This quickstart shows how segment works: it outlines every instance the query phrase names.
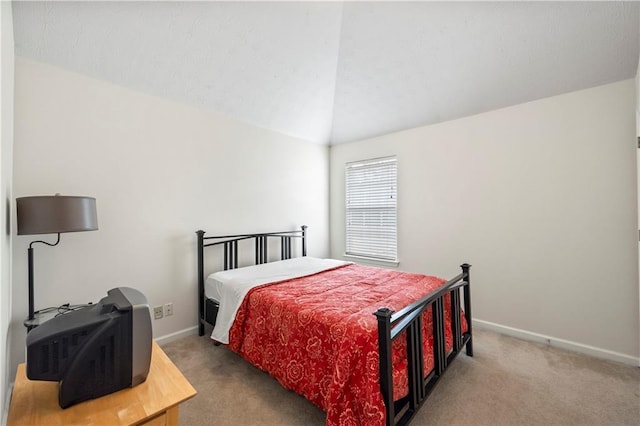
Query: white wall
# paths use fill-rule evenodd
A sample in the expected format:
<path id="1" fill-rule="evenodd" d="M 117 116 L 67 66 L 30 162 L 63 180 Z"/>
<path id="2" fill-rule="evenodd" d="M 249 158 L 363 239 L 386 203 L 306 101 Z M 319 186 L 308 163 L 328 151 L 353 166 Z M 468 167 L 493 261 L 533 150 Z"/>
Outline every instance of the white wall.
<path id="1" fill-rule="evenodd" d="M 344 252 L 344 167 L 346 162 L 397 154 L 398 161 L 399 269 L 452 277 L 459 272 L 457 265 L 467 261 L 472 264 L 473 317 L 486 326 L 558 344 L 637 365 L 639 352 L 638 257 L 636 219 L 636 176 L 634 107 L 635 99 L 633 79 L 528 103 L 441 124 L 413 129 L 354 143 L 332 146 L 330 155 L 331 257 L 340 258 Z"/>
<path id="2" fill-rule="evenodd" d="M 153 321 L 155 338 L 197 326 L 195 231 L 201 229 L 215 234 L 289 230 L 304 224 L 309 226 L 309 254 L 317 256 L 328 255 L 328 148 L 242 123 L 219 115 L 139 93 L 57 68 L 18 57 L 16 61 L 14 188 L 15 196 L 47 194 L 89 195 L 97 198 L 99 231 L 64 234 L 58 247 L 35 246 L 35 299 L 37 308 L 65 303 L 82 303 L 99 299 L 112 287 L 124 285 L 139 288 L 153 306 L 173 301 L 175 316 Z M 13 323 L 22 336 L 14 342 L 19 347 L 25 333 L 21 324 L 27 313 L 26 284 L 27 246 L 34 236 L 17 236 L 14 240 L 14 272 Z M 21 361 L 22 353 L 14 350 L 12 362 Z M 56 236 L 42 236 L 53 242 Z"/>
<path id="3" fill-rule="evenodd" d="M 12 193 L 13 120 L 14 82 L 14 44 L 12 18 L 12 7 L 10 2 L 1 1 L 0 6 L 0 100 L 0 199 L 3 205 L 0 215 L 0 418 L 4 424 L 8 384 L 9 384 L 10 371 L 8 354 L 10 341 L 11 286 L 12 257 L 11 248 L 12 240 L 11 233 L 12 211 L 11 207 Z"/>

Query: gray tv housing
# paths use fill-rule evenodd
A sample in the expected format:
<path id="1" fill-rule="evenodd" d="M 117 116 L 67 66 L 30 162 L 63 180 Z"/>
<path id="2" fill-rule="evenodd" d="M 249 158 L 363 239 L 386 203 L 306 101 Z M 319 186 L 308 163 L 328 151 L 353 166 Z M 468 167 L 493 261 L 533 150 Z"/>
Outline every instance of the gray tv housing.
<path id="1" fill-rule="evenodd" d="M 86 400 L 99 397 L 127 387 L 133 387 L 145 381 L 149 372 L 151 358 L 152 332 L 150 310 L 146 297 L 138 290 L 127 287 L 118 287 L 108 291 L 107 295 L 96 304 L 58 316 L 33 329 L 26 336 L 26 374 L 30 380 L 59 381 L 59 406 L 65 408 Z"/>

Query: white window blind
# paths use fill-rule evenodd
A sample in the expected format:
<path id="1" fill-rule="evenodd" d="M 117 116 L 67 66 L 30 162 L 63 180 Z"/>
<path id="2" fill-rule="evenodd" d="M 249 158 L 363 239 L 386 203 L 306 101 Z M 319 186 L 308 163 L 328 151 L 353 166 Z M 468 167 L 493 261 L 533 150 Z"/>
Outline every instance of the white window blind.
<path id="1" fill-rule="evenodd" d="M 397 261 L 397 163 L 395 157 L 391 157 L 351 163 L 346 164 L 346 254 L 393 261 Z"/>

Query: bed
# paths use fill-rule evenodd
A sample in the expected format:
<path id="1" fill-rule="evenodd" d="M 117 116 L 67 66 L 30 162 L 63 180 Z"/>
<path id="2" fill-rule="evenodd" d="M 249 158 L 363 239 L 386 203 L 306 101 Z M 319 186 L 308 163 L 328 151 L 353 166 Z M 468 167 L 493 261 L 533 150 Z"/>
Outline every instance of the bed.
<path id="1" fill-rule="evenodd" d="M 254 365 L 276 378 L 283 386 L 300 394 L 327 412 L 327 425 L 374 424 L 387 425 L 408 423 L 429 395 L 448 366 L 464 347 L 468 356 L 473 356 L 469 264 L 463 264 L 461 273 L 448 281 L 435 277 L 361 265 L 332 259 L 317 259 L 307 256 L 307 226 L 294 231 L 218 236 L 206 236 L 204 231 L 197 231 L 199 334 L 204 335 L 205 324 L 213 325 L 212 340 L 223 343 Z M 222 260 L 222 269 L 206 276 L 204 252 L 207 247 L 219 247 L 217 254 Z M 243 248 L 249 243 L 254 252 L 253 265 L 239 268 L 239 247 Z M 267 252 L 275 246 L 279 249 L 278 259 L 271 259 Z"/>

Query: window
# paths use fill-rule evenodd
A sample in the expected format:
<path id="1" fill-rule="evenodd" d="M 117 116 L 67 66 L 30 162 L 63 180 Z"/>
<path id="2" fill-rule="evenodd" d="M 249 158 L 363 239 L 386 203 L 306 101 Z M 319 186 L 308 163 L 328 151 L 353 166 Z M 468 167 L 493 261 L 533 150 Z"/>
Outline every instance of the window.
<path id="1" fill-rule="evenodd" d="M 346 255 L 359 256 L 397 262 L 397 163 L 395 157 L 391 157 L 350 163 L 346 164 Z"/>

